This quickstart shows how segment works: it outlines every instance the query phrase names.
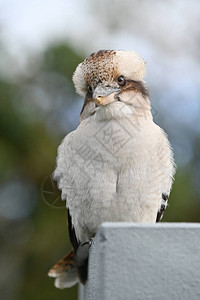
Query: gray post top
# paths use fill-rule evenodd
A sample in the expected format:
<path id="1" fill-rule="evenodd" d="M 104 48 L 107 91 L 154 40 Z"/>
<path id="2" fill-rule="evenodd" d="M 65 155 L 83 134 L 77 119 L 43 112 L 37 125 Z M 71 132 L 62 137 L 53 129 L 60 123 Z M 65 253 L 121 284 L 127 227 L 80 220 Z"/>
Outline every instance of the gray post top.
<path id="1" fill-rule="evenodd" d="M 127 223 L 105 223 L 100 226 L 90 250 L 89 265 L 89 276 L 88 281 L 85 287 L 81 285 L 79 291 L 79 300 L 134 300 L 138 299 L 145 300 L 170 300 L 177 299 L 186 300 L 190 299 L 195 300 L 200 300 L 200 224 L 194 223 L 169 223 L 149 224 Z"/>

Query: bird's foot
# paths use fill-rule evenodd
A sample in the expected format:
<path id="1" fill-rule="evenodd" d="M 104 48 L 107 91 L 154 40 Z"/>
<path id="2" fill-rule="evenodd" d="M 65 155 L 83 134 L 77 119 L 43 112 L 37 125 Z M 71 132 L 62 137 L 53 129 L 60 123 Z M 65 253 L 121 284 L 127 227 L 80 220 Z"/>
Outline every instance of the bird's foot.
<path id="1" fill-rule="evenodd" d="M 93 242 L 94 238 L 94 237 L 92 237 L 91 239 L 90 237 L 89 246 L 90 248 Z"/>

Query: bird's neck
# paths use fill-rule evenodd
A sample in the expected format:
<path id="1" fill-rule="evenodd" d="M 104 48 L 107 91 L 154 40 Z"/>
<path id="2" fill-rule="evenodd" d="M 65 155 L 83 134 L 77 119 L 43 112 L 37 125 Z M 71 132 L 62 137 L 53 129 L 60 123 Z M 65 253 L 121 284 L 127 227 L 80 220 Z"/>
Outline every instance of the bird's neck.
<path id="1" fill-rule="evenodd" d="M 101 107 L 98 108 L 93 117 L 98 121 L 107 121 L 112 119 L 116 119 L 131 118 L 133 121 L 135 118 L 136 122 L 138 118 L 148 118 L 152 119 L 151 111 L 150 102 L 145 102 L 145 106 L 144 104 L 143 107 L 139 106 L 128 105 L 124 103 L 120 102 L 117 102 Z"/>

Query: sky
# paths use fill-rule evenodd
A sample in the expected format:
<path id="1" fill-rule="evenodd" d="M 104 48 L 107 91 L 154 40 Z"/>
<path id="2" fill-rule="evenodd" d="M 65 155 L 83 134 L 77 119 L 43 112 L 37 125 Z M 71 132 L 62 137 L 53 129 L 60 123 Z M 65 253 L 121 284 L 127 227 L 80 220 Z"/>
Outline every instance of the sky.
<path id="1" fill-rule="evenodd" d="M 167 48 L 168 52 L 173 51 L 173 55 L 190 55 L 196 50 L 194 46 L 192 35 L 198 32 L 196 26 L 200 13 L 200 3 L 195 0 L 188 1 L 184 0 L 170 0 L 164 3 L 156 0 L 151 1 L 124 0 L 123 4 L 118 0 L 113 0 L 111 4 L 108 0 L 102 0 L 101 2 L 89 0 L 77 0 L 73 1 L 65 0 L 48 0 L 48 2 L 43 0 L 6 0 L 0 0 L 0 18 L 1 38 L 2 42 L 6 44 L 11 53 L 25 54 L 29 52 L 40 51 L 48 44 L 60 39 L 65 40 L 69 40 L 86 51 L 100 48 L 105 46 L 110 47 L 129 48 L 135 45 L 142 54 L 150 56 L 152 53 L 147 45 L 153 43 L 154 48 Z M 135 4 L 138 12 L 132 10 L 128 11 L 129 6 Z M 114 14 L 114 25 L 109 21 Z M 111 26 L 115 30 L 111 33 Z"/>
<path id="2" fill-rule="evenodd" d="M 79 45 L 83 46 L 85 37 L 89 31 L 92 24 L 92 16 L 88 15 L 88 9 L 87 11 L 88 2 L 84 0 L 69 1 L 59 0 L 48 0 L 48 2 L 43 0 L 21 0 L 17 1 L 13 0 L 4 1 L 0 1 L 0 15 L 1 39 L 11 54 L 20 56 L 22 53 L 26 56 L 28 53 L 32 53 L 43 50 L 48 44 L 55 43 L 55 41 L 64 40 L 68 41 L 71 40 L 75 43 L 75 41 L 79 41 Z"/>

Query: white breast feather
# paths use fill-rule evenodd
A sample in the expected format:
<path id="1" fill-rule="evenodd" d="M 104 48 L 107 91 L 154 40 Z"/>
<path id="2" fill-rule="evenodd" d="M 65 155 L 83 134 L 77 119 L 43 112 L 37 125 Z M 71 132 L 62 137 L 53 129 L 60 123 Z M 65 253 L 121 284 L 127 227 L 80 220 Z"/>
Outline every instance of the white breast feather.
<path id="1" fill-rule="evenodd" d="M 142 222 L 155 222 L 156 216 L 162 201 L 162 192 L 169 195 L 171 187 L 174 170 L 173 155 L 166 134 L 158 126 L 154 124 L 151 118 L 142 119 L 141 121 L 130 116 L 125 118 L 98 121 L 95 115 L 82 121 L 78 128 L 66 136 L 58 150 L 57 166 L 54 175 L 62 192 L 62 197 L 70 211 L 72 218 L 72 222 L 78 239 L 83 242 L 93 236 L 96 232 L 98 227 L 102 222 L 109 221 Z"/>

